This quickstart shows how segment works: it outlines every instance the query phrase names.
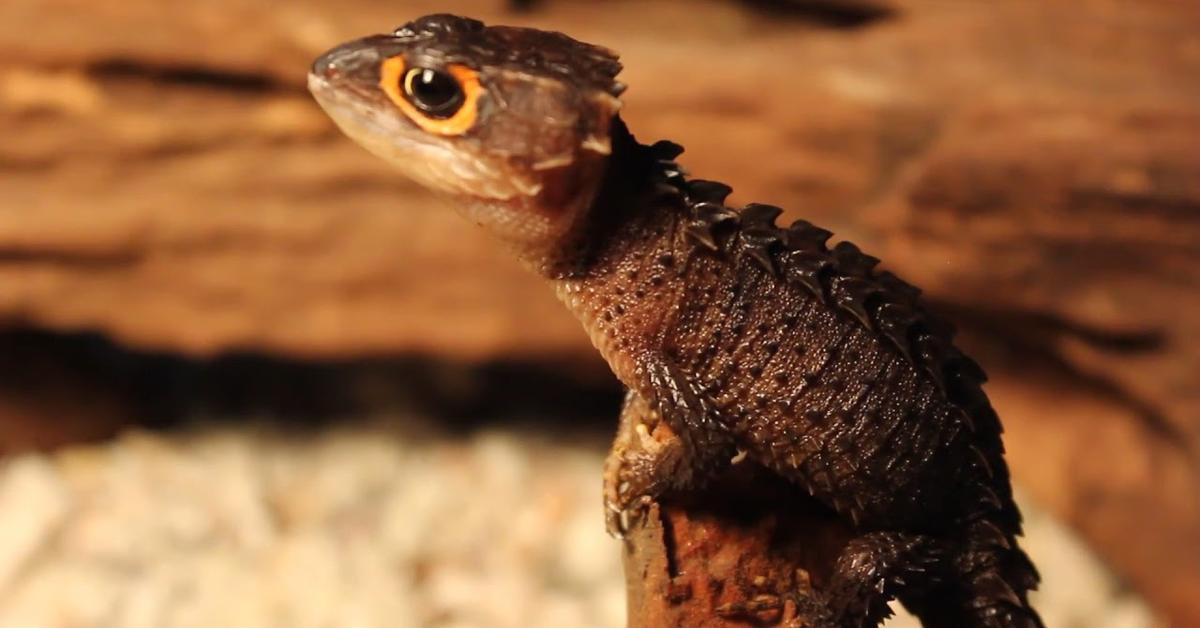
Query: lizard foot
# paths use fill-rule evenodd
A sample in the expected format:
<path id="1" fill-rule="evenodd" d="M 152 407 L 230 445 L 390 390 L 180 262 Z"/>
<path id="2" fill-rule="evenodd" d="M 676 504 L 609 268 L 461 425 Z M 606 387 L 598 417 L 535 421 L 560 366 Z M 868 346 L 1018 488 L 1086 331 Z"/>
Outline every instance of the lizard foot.
<path id="1" fill-rule="evenodd" d="M 644 423 L 637 422 L 630 430 L 622 429 L 606 462 L 604 492 L 606 527 L 609 533 L 616 538 L 623 538 L 632 528 L 643 520 L 650 505 L 662 490 L 664 485 L 663 479 L 678 454 L 677 440 L 672 434 L 667 441 L 660 441 L 651 434 Z"/>

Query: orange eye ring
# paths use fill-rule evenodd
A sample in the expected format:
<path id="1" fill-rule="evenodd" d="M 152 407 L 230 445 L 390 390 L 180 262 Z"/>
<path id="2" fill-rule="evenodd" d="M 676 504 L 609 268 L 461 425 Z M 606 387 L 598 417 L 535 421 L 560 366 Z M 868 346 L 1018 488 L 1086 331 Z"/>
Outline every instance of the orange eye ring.
<path id="1" fill-rule="evenodd" d="M 457 84 L 462 93 L 462 100 L 456 111 L 447 117 L 436 117 L 420 109 L 409 97 L 414 74 L 408 71 L 406 61 L 403 56 L 397 56 L 385 60 L 381 66 L 380 87 L 403 113 L 423 130 L 427 132 L 445 136 L 459 136 L 472 129 L 478 117 L 478 102 L 483 90 L 476 72 L 467 66 L 459 64 L 449 64 L 443 69 Z"/>

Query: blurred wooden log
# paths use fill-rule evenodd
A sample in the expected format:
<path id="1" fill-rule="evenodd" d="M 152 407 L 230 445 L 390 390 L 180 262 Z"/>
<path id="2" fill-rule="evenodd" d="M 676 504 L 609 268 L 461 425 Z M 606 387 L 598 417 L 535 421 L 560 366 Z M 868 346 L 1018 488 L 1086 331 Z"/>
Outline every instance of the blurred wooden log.
<path id="1" fill-rule="evenodd" d="M 1009 459 L 1022 483 L 1088 536 L 1136 583 L 1153 583 L 1153 590 L 1184 626 L 1200 621 L 1197 591 L 1200 584 L 1200 395 L 1200 209 L 1200 112 L 1150 108 L 1132 110 L 1103 103 L 1058 103 L 985 108 L 961 118 L 956 128 L 946 132 L 938 150 L 913 166 L 899 193 L 872 212 L 887 240 L 884 258 L 908 260 L 905 273 L 919 285 L 931 286 L 947 312 L 966 330 L 965 343 L 995 376 L 989 389 L 1006 424 Z"/>
<path id="2" fill-rule="evenodd" d="M 613 46 L 625 55 L 629 124 L 645 138 L 671 137 L 689 146 L 683 162 L 697 175 L 735 184 L 739 200 L 773 201 L 861 243 L 951 311 L 995 378 L 990 390 L 1004 417 L 1015 475 L 1038 499 L 1083 530 L 1113 564 L 1181 625 L 1200 624 L 1200 487 L 1194 453 L 1200 445 L 1200 321 L 1196 285 L 1200 121 L 1200 28 L 1187 2 L 1056 1 L 1011 3 L 896 0 L 894 16 L 855 28 L 829 29 L 740 10 L 732 1 L 636 3 L 636 19 L 611 4 L 561 1 L 519 20 Z M 316 53 L 342 39 L 387 28 L 445 3 L 300 2 L 281 7 L 243 0 L 168 5 L 150 0 L 80 4 L 61 0 L 14 0 L 0 8 L 0 321 L 56 331 L 98 330 L 132 346 L 205 354 L 241 349 L 326 358 L 415 352 L 474 361 L 510 356 L 594 359 L 584 337 L 541 286 L 503 258 L 481 235 L 338 135 L 302 91 L 304 68 Z M 494 1 L 454 5 L 491 21 L 516 21 Z"/>

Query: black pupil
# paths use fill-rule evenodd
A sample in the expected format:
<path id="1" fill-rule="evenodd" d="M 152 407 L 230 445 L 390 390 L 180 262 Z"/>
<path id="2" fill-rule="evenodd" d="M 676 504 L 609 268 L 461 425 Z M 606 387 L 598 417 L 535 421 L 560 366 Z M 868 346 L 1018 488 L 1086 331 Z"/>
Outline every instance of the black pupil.
<path id="1" fill-rule="evenodd" d="M 443 72 L 430 69 L 414 69 L 409 81 L 406 81 L 410 97 L 413 103 L 424 112 L 437 117 L 448 117 L 457 111 L 463 100 L 463 93 L 458 83 L 454 78 Z"/>

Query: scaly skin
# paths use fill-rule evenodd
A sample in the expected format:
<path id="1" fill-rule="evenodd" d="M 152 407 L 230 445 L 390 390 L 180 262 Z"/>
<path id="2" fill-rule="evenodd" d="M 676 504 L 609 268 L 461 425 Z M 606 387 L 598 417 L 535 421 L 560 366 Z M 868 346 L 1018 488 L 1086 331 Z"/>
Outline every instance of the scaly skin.
<path id="1" fill-rule="evenodd" d="M 612 53 L 556 34 L 482 24 L 453 16 L 428 16 L 396 32 L 344 44 L 316 61 L 309 87 L 346 133 L 451 200 L 471 219 L 498 235 L 524 263 L 551 283 L 630 392 L 605 472 L 605 499 L 610 531 L 621 536 L 657 496 L 697 486 L 743 455 L 802 487 L 837 512 L 861 533 L 844 551 L 823 594 L 824 615 L 833 626 L 877 626 L 891 598 L 899 598 L 930 626 L 1040 626 L 1026 595 L 1037 583 L 1036 571 L 1015 543 L 1021 527 L 1003 456 L 1000 424 L 981 388 L 983 372 L 951 344 L 952 329 L 920 307 L 917 290 L 888 273 L 875 272 L 876 261 L 848 243 L 826 246 L 829 233 L 800 220 L 786 229 L 775 225 L 778 208 L 760 205 L 729 209 L 724 184 L 686 179 L 674 161 L 682 149 L 669 142 L 639 145 L 616 115 L 619 65 Z M 391 89 L 387 64 L 444 71 L 470 96 L 453 102 L 431 118 L 411 105 L 445 104 L 445 94 Z"/>

